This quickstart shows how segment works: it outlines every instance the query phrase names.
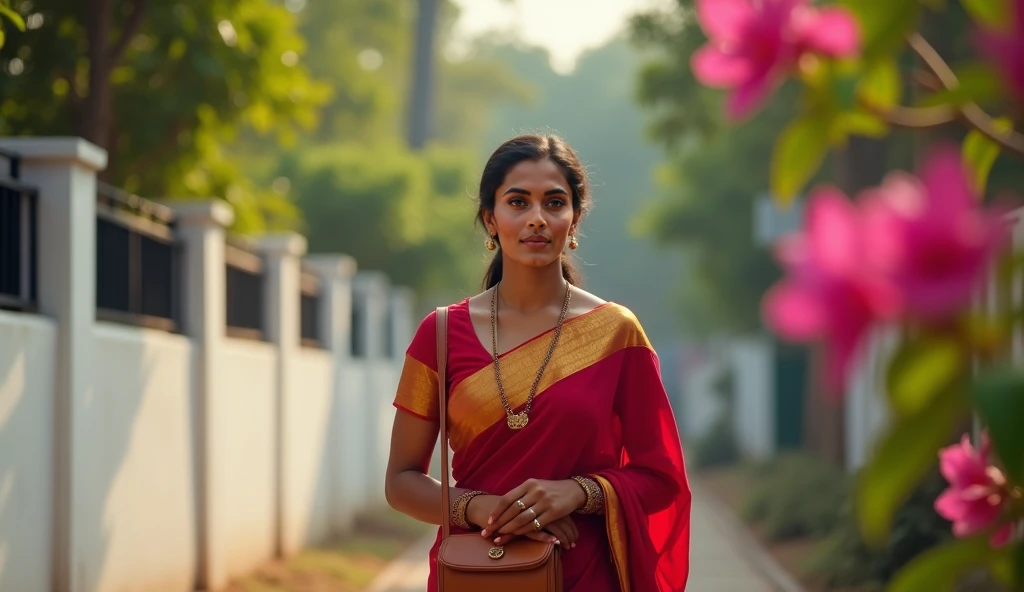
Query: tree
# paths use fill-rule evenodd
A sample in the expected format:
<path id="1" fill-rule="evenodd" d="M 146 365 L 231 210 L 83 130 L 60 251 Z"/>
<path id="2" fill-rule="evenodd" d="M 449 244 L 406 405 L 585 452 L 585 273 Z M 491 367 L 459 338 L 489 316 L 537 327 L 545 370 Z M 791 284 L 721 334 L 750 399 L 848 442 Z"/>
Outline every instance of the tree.
<path id="1" fill-rule="evenodd" d="M 748 128 L 727 129 L 719 114 L 717 94 L 696 83 L 687 59 L 706 40 L 693 16 L 693 0 L 678 0 L 670 10 L 648 12 L 633 18 L 630 38 L 650 55 L 640 72 L 637 98 L 650 114 L 649 136 L 663 146 L 668 158 L 659 171 L 659 200 L 645 208 L 637 226 L 658 243 L 682 248 L 686 256 L 685 287 L 680 304 L 692 334 L 705 335 L 714 331 L 749 332 L 761 328 L 759 298 L 779 273 L 767 252 L 754 244 L 753 202 L 768 189 L 768 175 L 761 165 L 779 131 L 792 114 L 792 88 L 772 102 L 764 116 Z"/>
<path id="2" fill-rule="evenodd" d="M 273 204 L 273 195 L 252 185 L 224 153 L 225 141 L 244 127 L 286 141 L 317 123 L 317 108 L 330 95 L 330 88 L 313 80 L 299 61 L 305 50 L 305 42 L 297 33 L 295 19 L 285 8 L 267 0 L 213 0 L 197 3 L 168 0 L 144 0 L 118 5 L 109 0 L 48 0 L 20 5 L 32 9 L 27 21 L 41 25 L 12 36 L 0 54 L 0 59 L 19 58 L 24 70 L 3 75 L 4 94 L 0 106 L 0 133 L 19 135 L 79 135 L 109 150 L 110 164 L 103 178 L 133 191 L 160 196 L 225 196 L 239 209 L 242 229 L 254 229 L 263 226 L 264 206 L 293 218 L 286 203 Z"/>

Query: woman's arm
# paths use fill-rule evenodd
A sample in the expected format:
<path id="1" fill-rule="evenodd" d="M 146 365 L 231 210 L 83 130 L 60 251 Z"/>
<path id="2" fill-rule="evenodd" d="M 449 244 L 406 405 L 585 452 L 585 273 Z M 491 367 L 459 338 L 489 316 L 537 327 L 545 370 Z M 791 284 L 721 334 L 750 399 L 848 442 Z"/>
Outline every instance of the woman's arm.
<path id="1" fill-rule="evenodd" d="M 441 505 L 441 483 L 428 474 L 432 457 L 438 437 L 438 424 L 398 410 L 393 425 L 390 452 L 385 481 L 385 496 L 390 506 L 395 510 L 426 523 L 440 525 L 444 517 Z M 480 495 L 473 498 L 467 508 L 465 516 L 473 526 L 481 527 L 486 521 L 486 510 L 499 498 L 488 495 Z M 450 490 L 450 503 L 454 503 L 458 497 L 469 490 L 453 487 Z"/>

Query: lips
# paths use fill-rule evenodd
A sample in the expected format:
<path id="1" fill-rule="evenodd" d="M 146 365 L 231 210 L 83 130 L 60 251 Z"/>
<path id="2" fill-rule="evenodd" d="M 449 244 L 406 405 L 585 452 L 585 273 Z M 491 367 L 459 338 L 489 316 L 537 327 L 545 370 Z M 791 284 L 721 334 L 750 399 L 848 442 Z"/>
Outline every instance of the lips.
<path id="1" fill-rule="evenodd" d="M 525 238 L 521 241 L 525 244 L 534 245 L 545 245 L 550 243 L 550 240 L 543 237 L 537 236 Z"/>

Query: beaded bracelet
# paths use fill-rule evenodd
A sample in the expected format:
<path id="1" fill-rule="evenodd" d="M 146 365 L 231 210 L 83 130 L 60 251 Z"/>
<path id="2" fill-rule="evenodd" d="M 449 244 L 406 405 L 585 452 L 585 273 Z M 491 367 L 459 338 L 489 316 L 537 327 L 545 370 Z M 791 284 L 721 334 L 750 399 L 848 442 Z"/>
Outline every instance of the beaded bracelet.
<path id="1" fill-rule="evenodd" d="M 471 530 L 475 527 L 469 524 L 466 514 L 468 509 L 468 504 L 474 497 L 485 494 L 481 491 L 468 491 L 458 496 L 452 504 L 451 521 L 455 526 L 465 530 Z"/>
<path id="2" fill-rule="evenodd" d="M 582 507 L 576 511 L 580 514 L 598 514 L 604 509 L 604 498 L 602 489 L 594 480 L 586 477 L 575 476 L 571 478 L 582 487 L 586 494 L 586 500 Z"/>

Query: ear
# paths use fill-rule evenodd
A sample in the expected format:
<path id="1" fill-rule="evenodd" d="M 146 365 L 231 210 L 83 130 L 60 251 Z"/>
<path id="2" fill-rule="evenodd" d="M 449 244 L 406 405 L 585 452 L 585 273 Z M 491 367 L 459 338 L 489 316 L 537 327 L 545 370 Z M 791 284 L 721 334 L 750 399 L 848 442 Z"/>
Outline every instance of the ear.
<path id="1" fill-rule="evenodd" d="M 575 210 L 573 216 L 573 220 L 572 224 L 570 228 L 570 234 L 576 234 L 580 220 L 582 216 L 582 212 L 579 210 Z"/>
<path id="2" fill-rule="evenodd" d="M 497 236 L 497 226 L 493 212 L 489 210 L 483 210 L 481 214 L 485 229 L 489 237 Z"/>

